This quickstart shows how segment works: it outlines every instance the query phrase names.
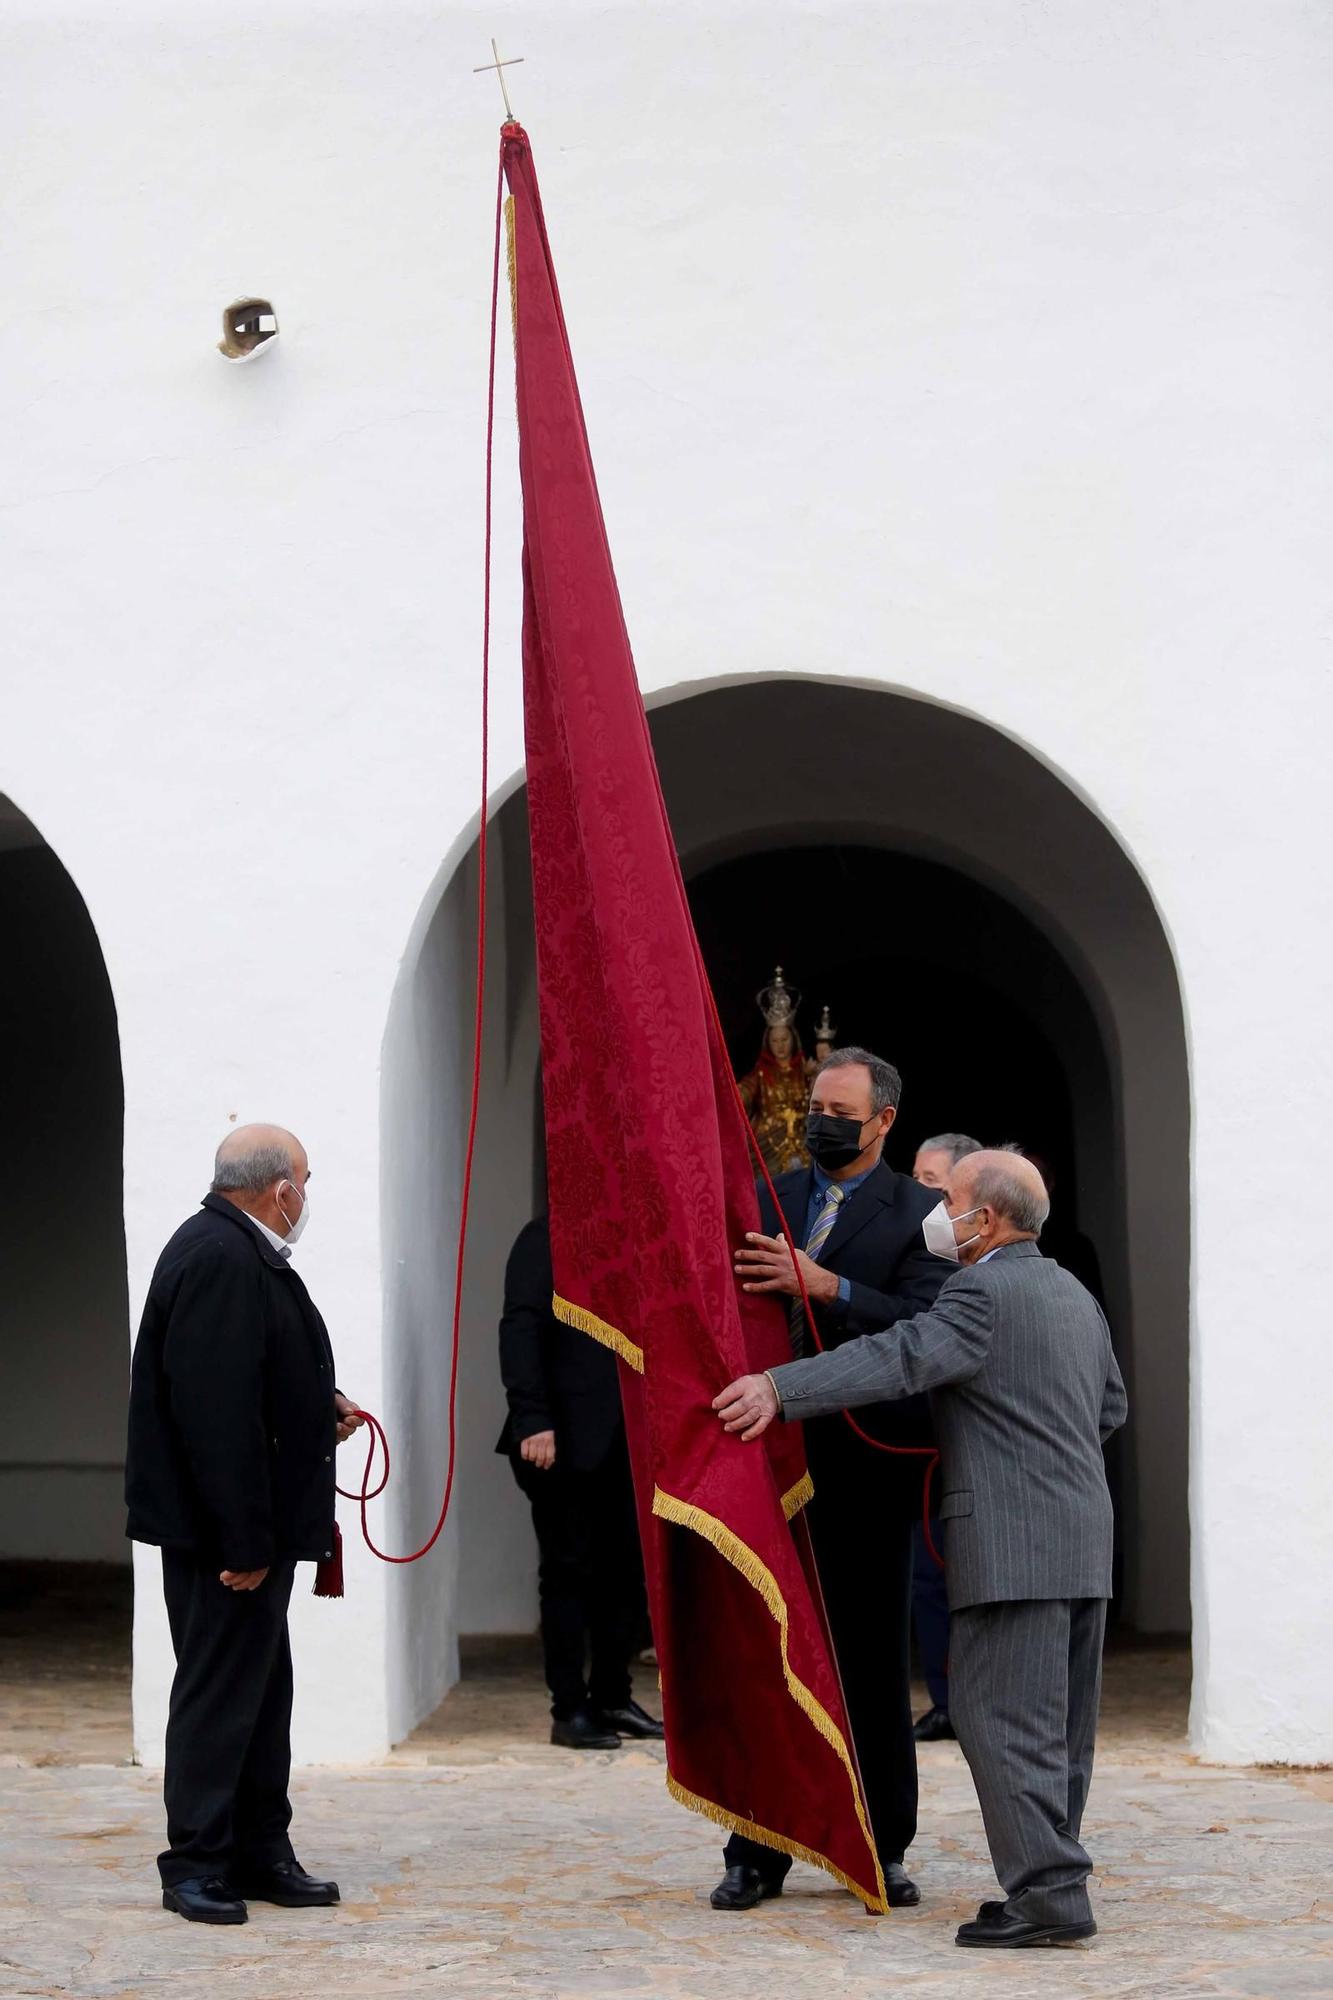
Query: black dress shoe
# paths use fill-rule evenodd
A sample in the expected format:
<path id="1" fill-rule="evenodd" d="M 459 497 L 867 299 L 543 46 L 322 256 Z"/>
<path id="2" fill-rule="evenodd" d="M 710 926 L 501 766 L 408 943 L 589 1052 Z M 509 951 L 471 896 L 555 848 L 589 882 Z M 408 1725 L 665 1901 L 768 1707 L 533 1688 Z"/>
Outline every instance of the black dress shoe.
<path id="1" fill-rule="evenodd" d="M 664 1736 L 664 1724 L 650 1715 L 635 1701 L 630 1700 L 624 1707 L 596 1711 L 598 1720 L 622 1735 L 640 1739 L 662 1740 Z"/>
<path id="2" fill-rule="evenodd" d="M 914 1723 L 912 1734 L 916 1742 L 957 1741 L 957 1736 L 946 1708 L 935 1704 Z"/>
<path id="3" fill-rule="evenodd" d="M 988 1948 L 1014 1948 L 1067 1945 L 1091 1938 L 1097 1934 L 1097 1924 L 1090 1918 L 1082 1922 L 1042 1925 L 1006 1912 L 1001 1904 L 996 1915 L 979 1915 L 977 1920 L 961 1925 L 954 1941 L 960 1946 Z M 982 1905 L 982 1912 L 998 1907 L 994 1905 Z"/>
<path id="4" fill-rule="evenodd" d="M 605 1719 L 588 1709 L 580 1709 L 565 1718 L 553 1719 L 550 1738 L 552 1745 L 580 1750 L 614 1750 L 620 1747 L 621 1737 Z"/>
<path id="5" fill-rule="evenodd" d="M 710 1903 L 714 1909 L 724 1911 L 747 1911 L 758 1905 L 761 1901 L 780 1896 L 783 1889 L 783 1878 L 766 1878 L 756 1868 L 738 1863 L 728 1867 L 722 1880 L 710 1894 Z"/>
<path id="6" fill-rule="evenodd" d="M 919 1888 L 907 1875 L 901 1863 L 891 1862 L 883 1865 L 887 1903 L 894 1908 L 917 1906 L 921 1901 Z"/>
<path id="7" fill-rule="evenodd" d="M 266 1901 L 285 1908 L 321 1907 L 340 1903 L 340 1894 L 337 1882 L 314 1879 L 295 1861 L 271 1864 L 237 1876 L 243 1886 L 242 1892 L 248 1899 Z"/>
<path id="8" fill-rule="evenodd" d="M 238 1924 L 246 1922 L 248 1914 L 245 1903 L 228 1883 L 217 1877 L 197 1877 L 164 1887 L 162 1897 L 163 1907 L 180 1915 L 190 1921 L 214 1924 Z"/>

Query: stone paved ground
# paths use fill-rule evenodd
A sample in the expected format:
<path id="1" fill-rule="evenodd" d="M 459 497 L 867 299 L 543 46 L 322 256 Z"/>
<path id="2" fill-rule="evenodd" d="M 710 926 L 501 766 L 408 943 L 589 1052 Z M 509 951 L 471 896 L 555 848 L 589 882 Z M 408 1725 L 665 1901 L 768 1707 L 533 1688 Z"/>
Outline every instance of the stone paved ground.
<path id="1" fill-rule="evenodd" d="M 449 1995 L 464 2000 L 612 2000 L 621 1995 L 660 2000 L 862 2000 L 890 1994 L 1174 2000 L 1329 2000 L 1333 1993 L 1333 1774 L 1212 1771 L 1193 1764 L 1182 1745 L 1183 1658 L 1130 1652 L 1110 1661 L 1106 1723 L 1087 1829 L 1099 1866 L 1095 1900 L 1104 1932 L 1091 1948 L 1000 1958 L 958 1952 L 952 1929 L 992 1887 L 967 1771 L 953 1745 L 923 1749 L 923 1833 L 912 1859 L 925 1896 L 920 1910 L 875 1920 L 813 1870 L 797 1868 L 787 1897 L 745 1918 L 717 1917 L 703 1899 L 717 1869 L 714 1831 L 670 1802 L 655 1749 L 576 1758 L 543 1742 L 541 1693 L 529 1658 L 484 1658 L 436 1716 L 382 1768 L 300 1773 L 294 1785 L 300 1851 L 309 1864 L 337 1872 L 346 1899 L 336 1912 L 287 1913 L 259 1906 L 242 1930 L 190 1927 L 159 1909 L 151 1862 L 161 1831 L 158 1778 L 126 1765 L 33 1761 L 77 1754 L 83 1731 L 105 1742 L 114 1692 L 105 1671 L 81 1688 L 74 1668 L 25 1688 L 0 1746 L 0 1994 L 288 2000 L 289 1996 Z"/>

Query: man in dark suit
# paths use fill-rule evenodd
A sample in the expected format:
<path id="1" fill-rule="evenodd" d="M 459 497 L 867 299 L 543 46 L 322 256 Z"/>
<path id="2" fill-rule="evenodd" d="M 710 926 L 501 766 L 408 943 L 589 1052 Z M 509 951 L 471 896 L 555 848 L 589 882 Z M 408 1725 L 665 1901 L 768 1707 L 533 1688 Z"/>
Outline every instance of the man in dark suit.
<path id="1" fill-rule="evenodd" d="M 997 1949 L 1071 1943 L 1096 1934 L 1086 1885 L 1092 1864 L 1079 1838 L 1093 1761 L 1106 1607 L 1111 1585 L 1112 1513 L 1102 1447 L 1126 1418 L 1126 1397 L 1103 1314 L 1086 1289 L 1037 1248 L 1050 1203 L 1033 1163 L 1004 1152 L 978 1152 L 960 1162 L 950 1180 L 948 1208 L 963 1268 L 950 1277 L 931 1310 L 846 1346 L 732 1383 L 714 1402 L 727 1429 L 754 1440 L 778 1414 L 790 1420 L 930 1392 L 939 1430 L 952 1628 L 952 1714 L 974 1780 L 1003 1900 L 987 1903 L 956 1934 L 959 1945 Z"/>
<path id="2" fill-rule="evenodd" d="M 165 1596 L 176 1661 L 166 1738 L 165 1795 L 169 1847 L 159 1856 L 164 1906 L 195 1922 L 245 1922 L 247 1897 L 293 1908 L 338 1902 L 337 1884 L 313 1879 L 296 1862 L 288 1832 L 292 1669 L 286 1617 L 297 1562 L 332 1560 L 335 1544 L 334 1449 L 364 1421 L 335 1385 L 333 1357 L 325 1324 L 288 1259 L 309 1214 L 309 1160 L 298 1140 L 279 1127 L 249 1125 L 230 1134 L 217 1153 L 212 1191 L 165 1247 L 153 1275 L 133 1356 L 126 1475 L 129 1537 L 161 1547 Z"/>
<path id="3" fill-rule="evenodd" d="M 507 1263 L 499 1358 L 510 1412 L 496 1450 L 509 1456 L 516 1480 L 530 1503 L 539 1550 L 539 1603 L 546 1676 L 552 1699 L 551 1743 L 577 1749 L 617 1749 L 623 1736 L 660 1739 L 664 1728 L 632 1698 L 631 1659 L 645 1615 L 642 1560 L 615 1355 L 588 1335 L 559 1321 L 552 1310 L 553 1273 L 548 1221 L 540 1216 L 520 1231 Z"/>
<path id="4" fill-rule="evenodd" d="M 920 1894 L 902 1865 L 917 1828 L 917 1777 L 910 1702 L 910 1595 L 913 1523 L 921 1512 L 926 1455 L 894 1456 L 857 1437 L 840 1415 L 806 1425 L 805 1441 L 815 1492 L 807 1516 L 867 1802 L 891 1906 L 914 1905 Z M 902 1095 L 897 1069 L 862 1048 L 833 1051 L 815 1075 L 806 1137 L 814 1165 L 779 1177 L 774 1185 L 797 1251 L 823 1346 L 831 1348 L 930 1306 L 951 1267 L 929 1249 L 924 1223 L 941 1209 L 939 1194 L 888 1168 L 881 1156 Z M 750 1236 L 736 1257 L 744 1289 L 780 1293 L 790 1302 L 794 1352 L 811 1351 L 793 1262 L 764 1188 L 760 1190 L 764 1234 Z M 733 1834 L 725 1849 L 726 1873 L 711 1895 L 714 1909 L 743 1910 L 781 1892 L 791 1859 L 743 1834 Z M 934 1443 L 925 1397 L 862 1415 L 861 1428 L 882 1442 L 924 1454 Z"/>

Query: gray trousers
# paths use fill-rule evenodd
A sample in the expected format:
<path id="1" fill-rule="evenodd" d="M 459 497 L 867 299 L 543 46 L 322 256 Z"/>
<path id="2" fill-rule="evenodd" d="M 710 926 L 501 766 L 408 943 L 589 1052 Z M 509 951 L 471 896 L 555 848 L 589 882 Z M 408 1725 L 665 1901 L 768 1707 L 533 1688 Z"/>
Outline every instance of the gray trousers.
<path id="1" fill-rule="evenodd" d="M 975 1784 L 992 1859 L 1010 1913 L 1040 1924 L 1084 1921 L 1092 1915 L 1086 1883 L 1093 1864 L 1078 1837 L 1092 1772 L 1106 1609 L 1103 1599 L 1000 1602 L 969 1607 L 952 1614 L 950 1651 L 950 1713 Z"/>

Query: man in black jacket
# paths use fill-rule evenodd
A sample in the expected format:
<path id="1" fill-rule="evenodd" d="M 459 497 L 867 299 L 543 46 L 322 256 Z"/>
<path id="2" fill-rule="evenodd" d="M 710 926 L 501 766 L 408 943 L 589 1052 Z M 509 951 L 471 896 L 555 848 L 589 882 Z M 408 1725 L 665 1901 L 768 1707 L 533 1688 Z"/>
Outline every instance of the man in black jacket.
<path id="1" fill-rule="evenodd" d="M 590 1336 L 559 1321 L 552 1310 L 553 1280 L 549 1225 L 541 1216 L 520 1231 L 507 1264 L 499 1359 L 510 1412 L 496 1450 L 509 1456 L 515 1478 L 531 1505 L 539 1550 L 539 1602 L 546 1677 L 552 1700 L 551 1742 L 572 1749 L 615 1749 L 623 1736 L 661 1738 L 663 1726 L 632 1699 L 630 1660 L 643 1619 L 644 1592 L 641 1554 L 615 1356 Z"/>
<path id="2" fill-rule="evenodd" d="M 195 1922 L 243 1923 L 247 1897 L 297 1908 L 338 1902 L 337 1884 L 313 1880 L 296 1862 L 288 1834 L 292 1674 L 286 1615 L 297 1561 L 331 1559 L 334 1551 L 334 1451 L 363 1421 L 335 1385 L 333 1357 L 325 1324 L 288 1260 L 309 1214 L 309 1161 L 299 1141 L 279 1127 L 249 1125 L 230 1134 L 217 1153 L 212 1191 L 165 1247 L 153 1276 L 133 1357 L 126 1476 L 129 1537 L 162 1548 L 164 1591 L 176 1660 L 166 1739 L 165 1797 L 169 1845 L 159 1858 L 164 1906 Z"/>
<path id="3" fill-rule="evenodd" d="M 807 1516 L 873 1830 L 892 1906 L 915 1905 L 920 1894 L 902 1865 L 917 1830 L 917 1776 L 910 1701 L 910 1596 L 913 1522 L 920 1518 L 925 1470 L 933 1439 L 926 1397 L 858 1412 L 858 1423 L 872 1437 L 918 1455 L 894 1456 L 857 1437 L 840 1414 L 805 1424 L 805 1444 L 815 1491 Z M 862 1048 L 834 1050 L 815 1074 L 807 1130 L 813 1166 L 780 1176 L 774 1186 L 798 1254 L 823 1347 L 831 1348 L 929 1308 L 953 1267 L 946 1254 L 953 1235 L 935 1192 L 892 1170 L 881 1158 L 902 1094 L 897 1069 Z M 765 1234 L 751 1235 L 738 1251 L 736 1268 L 746 1290 L 776 1292 L 788 1299 L 795 1354 L 813 1352 L 792 1260 L 765 1187 L 759 1189 Z M 726 1873 L 710 1898 L 716 1909 L 744 1910 L 781 1891 L 791 1859 L 745 1835 L 733 1834 L 725 1849 Z"/>

